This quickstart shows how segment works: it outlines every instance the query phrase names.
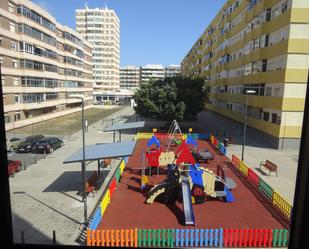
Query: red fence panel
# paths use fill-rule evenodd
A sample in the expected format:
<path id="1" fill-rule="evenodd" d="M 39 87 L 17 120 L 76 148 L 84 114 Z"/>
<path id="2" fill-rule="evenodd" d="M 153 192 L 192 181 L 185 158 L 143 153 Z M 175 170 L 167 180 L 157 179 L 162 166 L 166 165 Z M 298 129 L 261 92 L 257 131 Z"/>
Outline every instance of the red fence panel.
<path id="1" fill-rule="evenodd" d="M 114 178 L 110 184 L 109 188 L 110 192 L 110 197 L 111 197 L 116 187 L 116 183 L 117 183 L 116 177 L 114 177 Z"/>
<path id="2" fill-rule="evenodd" d="M 257 187 L 259 186 L 259 182 L 260 178 L 259 177 L 253 170 L 249 168 L 248 171 L 248 180 L 249 180 L 254 183 Z"/>
<path id="3" fill-rule="evenodd" d="M 237 158 L 233 153 L 232 158 L 232 162 L 235 167 L 239 168 L 240 162 L 239 158 Z"/>
<path id="4" fill-rule="evenodd" d="M 271 247 L 272 243 L 272 230 L 270 229 L 224 229 L 224 247 Z"/>

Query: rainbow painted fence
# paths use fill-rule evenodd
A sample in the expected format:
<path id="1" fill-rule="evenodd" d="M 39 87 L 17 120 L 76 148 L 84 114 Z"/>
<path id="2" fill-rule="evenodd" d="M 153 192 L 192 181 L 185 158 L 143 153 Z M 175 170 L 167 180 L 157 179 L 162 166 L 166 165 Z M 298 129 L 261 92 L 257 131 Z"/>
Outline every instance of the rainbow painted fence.
<path id="1" fill-rule="evenodd" d="M 102 246 L 153 247 L 167 247 L 171 248 L 180 247 L 286 247 L 288 243 L 288 230 L 284 229 L 212 229 L 135 229 L 122 230 L 117 229 L 111 230 L 87 230 L 87 246 Z"/>
<path id="2" fill-rule="evenodd" d="M 98 227 L 107 208 L 110 203 L 111 196 L 112 196 L 116 188 L 117 183 L 120 181 L 120 178 L 122 174 L 126 164 L 128 161 L 128 156 L 121 161 L 116 170 L 114 175 L 108 185 L 108 186 L 99 201 L 97 207 L 95 211 L 90 217 L 89 227 L 91 230 L 95 230 Z"/>
<path id="3" fill-rule="evenodd" d="M 244 176 L 251 182 L 256 185 L 260 192 L 270 200 L 274 206 L 275 206 L 290 220 L 291 216 L 292 205 L 268 184 L 262 179 L 252 170 L 243 162 L 238 159 L 235 155 L 232 155 L 232 163 L 234 167 L 241 171 Z"/>

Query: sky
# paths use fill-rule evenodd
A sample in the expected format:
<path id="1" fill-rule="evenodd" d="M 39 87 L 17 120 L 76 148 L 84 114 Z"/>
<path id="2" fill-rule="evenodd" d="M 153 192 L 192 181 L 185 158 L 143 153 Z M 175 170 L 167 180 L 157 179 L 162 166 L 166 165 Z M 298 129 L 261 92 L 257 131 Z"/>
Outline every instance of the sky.
<path id="1" fill-rule="evenodd" d="M 226 0 L 105 0 L 88 0 L 88 8 L 103 8 L 106 4 L 109 9 L 114 9 L 120 20 L 120 66 L 132 65 L 139 66 L 149 64 L 161 64 L 165 66 L 173 64 L 179 64 L 196 41 L 201 35 L 223 5 Z M 80 8 L 84 8 L 86 0 L 30 0 L 51 13 L 56 19 L 60 23 L 75 29 L 75 9 Z"/>

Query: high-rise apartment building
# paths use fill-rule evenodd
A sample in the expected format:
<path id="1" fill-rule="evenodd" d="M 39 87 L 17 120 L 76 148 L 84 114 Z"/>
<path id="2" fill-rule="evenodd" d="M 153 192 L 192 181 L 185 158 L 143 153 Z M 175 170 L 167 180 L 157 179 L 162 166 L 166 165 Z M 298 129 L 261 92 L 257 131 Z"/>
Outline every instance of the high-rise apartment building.
<path id="1" fill-rule="evenodd" d="M 248 117 L 247 124 L 263 133 L 265 140 L 277 148 L 291 148 L 298 147 L 300 141 L 309 63 L 309 0 L 232 0 L 226 2 L 222 8 L 182 61 L 182 74 L 203 77 L 211 87 L 210 101 L 205 105 L 209 109 L 243 123 L 246 103 L 248 98 Z M 246 94 L 247 90 L 253 90 L 256 92 L 250 95 Z"/>
<path id="2" fill-rule="evenodd" d="M 120 88 L 122 89 L 126 89 L 134 91 L 135 90 L 139 87 L 140 83 L 140 68 L 135 66 L 126 66 L 120 68 Z"/>
<path id="3" fill-rule="evenodd" d="M 84 9 L 76 9 L 76 29 L 85 39 L 93 44 L 93 74 L 95 83 L 94 84 L 94 96 L 97 100 L 102 99 L 106 92 L 116 90 L 119 88 L 120 81 L 119 78 L 120 56 L 120 22 L 114 10 L 108 9 L 101 9 L 97 8 L 93 9 L 86 8 Z"/>
<path id="4" fill-rule="evenodd" d="M 178 76 L 181 74 L 181 69 L 180 65 L 175 65 L 171 64 L 173 65 L 167 66 L 164 68 L 164 76 L 165 78 L 169 77 L 173 77 Z"/>
<path id="5" fill-rule="evenodd" d="M 74 112 L 80 110 L 80 99 L 72 99 L 69 95 L 76 94 L 81 94 L 85 96 L 85 105 L 91 105 L 93 97 L 92 60 L 92 45 L 83 39 L 78 33 L 71 29 L 58 23 L 53 16 L 38 6 L 27 0 L 0 0 L 0 58 L 2 73 L 2 78 L 4 105 L 6 128 L 8 130 Z"/>
<path id="6" fill-rule="evenodd" d="M 148 65 L 147 65 L 140 67 L 141 81 L 141 83 L 145 83 L 150 81 L 151 80 L 157 80 L 164 79 L 164 68 L 162 65 L 156 64 L 150 64 Z"/>

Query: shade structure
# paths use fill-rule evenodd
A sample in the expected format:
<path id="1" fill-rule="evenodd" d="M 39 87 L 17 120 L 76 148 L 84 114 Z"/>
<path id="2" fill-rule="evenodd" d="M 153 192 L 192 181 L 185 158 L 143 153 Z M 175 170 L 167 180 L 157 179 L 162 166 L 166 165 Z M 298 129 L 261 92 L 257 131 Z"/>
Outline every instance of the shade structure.
<path id="1" fill-rule="evenodd" d="M 137 122 L 133 122 L 120 124 L 115 124 L 103 130 L 106 132 L 111 131 L 119 131 L 123 130 L 134 129 L 141 128 L 145 126 L 145 121 L 141 121 Z"/>
<path id="2" fill-rule="evenodd" d="M 85 146 L 85 161 L 91 161 L 98 160 L 106 158 L 113 158 L 131 156 L 133 153 L 136 143 L 136 141 L 128 141 L 130 142 L 114 143 L 98 144 Z M 71 163 L 82 162 L 83 160 L 83 148 L 81 148 L 64 161 L 63 162 L 64 164 Z"/>

